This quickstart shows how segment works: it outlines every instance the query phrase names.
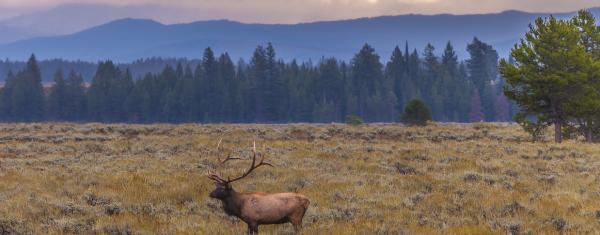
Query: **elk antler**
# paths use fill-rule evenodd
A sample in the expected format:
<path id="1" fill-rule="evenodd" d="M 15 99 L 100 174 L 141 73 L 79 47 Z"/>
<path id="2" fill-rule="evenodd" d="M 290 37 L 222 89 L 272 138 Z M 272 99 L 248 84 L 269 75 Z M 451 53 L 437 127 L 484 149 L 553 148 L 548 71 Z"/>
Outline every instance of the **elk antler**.
<path id="1" fill-rule="evenodd" d="M 227 155 L 226 159 L 222 160 L 219 158 L 218 158 L 221 165 L 225 165 L 223 164 L 230 160 L 241 160 L 241 158 L 233 157 L 231 155 L 231 151 L 229 151 L 229 153 Z M 217 152 L 219 149 L 220 145 L 222 141 L 222 137 L 219 141 L 218 145 L 217 146 Z"/>
<path id="2" fill-rule="evenodd" d="M 227 180 L 223 179 L 223 177 L 218 172 L 216 173 L 209 170 L 209 171 L 207 174 L 208 178 L 212 180 L 222 184 L 226 184 L 228 183 Z M 221 160 L 218 156 L 217 158 L 219 161 L 219 166 L 223 166 L 227 161 L 232 160 L 238 160 L 241 158 L 236 158 L 231 156 L 231 150 L 227 155 L 227 157 L 223 160 Z M 220 148 L 220 146 L 222 142 L 222 138 L 220 138 L 218 143 L 217 145 L 216 152 L 218 152 Z"/>
<path id="3" fill-rule="evenodd" d="M 223 184 L 227 184 L 227 181 L 222 178 L 218 173 L 215 173 L 209 170 L 207 174 L 208 178 L 218 183 Z"/>
<path id="4" fill-rule="evenodd" d="M 273 167 L 274 167 L 271 163 L 265 162 L 264 163 L 264 158 L 262 155 L 258 165 L 256 165 L 256 154 L 257 156 L 256 148 L 256 143 L 254 140 L 253 147 L 253 156 L 252 163 L 249 169 L 241 176 L 231 179 L 228 178 L 227 182 L 228 184 L 244 178 L 250 174 L 250 173 L 256 169 L 261 166 L 267 165 Z"/>

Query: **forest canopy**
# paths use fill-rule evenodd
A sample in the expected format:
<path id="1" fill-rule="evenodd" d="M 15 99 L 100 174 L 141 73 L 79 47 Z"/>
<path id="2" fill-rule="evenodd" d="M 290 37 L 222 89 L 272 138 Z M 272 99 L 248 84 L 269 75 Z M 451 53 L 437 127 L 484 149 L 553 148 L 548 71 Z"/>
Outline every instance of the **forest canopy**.
<path id="1" fill-rule="evenodd" d="M 134 75 L 130 67 L 106 61 L 95 64 L 80 62 L 73 64 L 58 60 L 41 62 L 54 69 L 52 86 L 43 87 L 39 63 L 33 54 L 27 63 L 3 61 L 0 65 L 9 70 L 4 86 L 0 92 L 0 120 L 7 122 L 62 121 L 147 123 L 166 122 L 235 123 L 344 122 L 347 116 L 355 115 L 369 122 L 399 122 L 401 112 L 410 100 L 420 99 L 430 108 L 433 120 L 447 122 L 509 121 L 518 108 L 506 99 L 502 92 L 503 81 L 498 72 L 498 53 L 488 44 L 475 37 L 467 47 L 470 57 L 467 61 L 459 61 L 453 46 L 450 42 L 439 53 L 430 43 L 420 52 L 407 46 L 394 48 L 391 58 L 385 64 L 372 46 L 365 44 L 351 61 L 341 61 L 335 58 L 323 58 L 317 62 L 285 62 L 277 57 L 276 50 L 271 44 L 257 47 L 249 61 L 240 60 L 234 63 L 227 53 L 217 55 L 208 47 L 200 59 L 193 60 L 156 58 L 137 61 L 129 66 L 137 68 Z"/>

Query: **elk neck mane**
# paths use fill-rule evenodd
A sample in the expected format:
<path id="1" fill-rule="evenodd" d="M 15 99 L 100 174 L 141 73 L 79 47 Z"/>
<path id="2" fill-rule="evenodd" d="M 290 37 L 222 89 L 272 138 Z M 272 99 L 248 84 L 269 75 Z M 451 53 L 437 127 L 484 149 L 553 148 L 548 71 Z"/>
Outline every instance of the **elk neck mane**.
<path id="1" fill-rule="evenodd" d="M 240 210 L 241 206 L 243 203 L 243 199 L 240 194 L 232 188 L 231 191 L 231 196 L 224 198 L 222 198 L 218 199 L 222 201 L 222 206 L 227 215 L 233 216 L 237 216 L 241 214 Z"/>

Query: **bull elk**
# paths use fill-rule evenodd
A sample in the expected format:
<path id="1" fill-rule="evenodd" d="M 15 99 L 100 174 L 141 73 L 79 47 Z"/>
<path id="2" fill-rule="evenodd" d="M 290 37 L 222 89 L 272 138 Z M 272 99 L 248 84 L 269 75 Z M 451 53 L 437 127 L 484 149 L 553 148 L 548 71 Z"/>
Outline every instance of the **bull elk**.
<path id="1" fill-rule="evenodd" d="M 248 224 L 248 234 L 258 234 L 258 225 L 291 223 L 296 232 L 300 232 L 302 220 L 310 203 L 307 197 L 301 194 L 293 193 L 288 193 L 268 194 L 260 192 L 238 192 L 233 189 L 232 183 L 244 178 L 261 166 L 269 166 L 273 167 L 273 165 L 264 161 L 264 155 L 257 162 L 256 144 L 254 141 L 252 162 L 250 168 L 238 177 L 224 179 L 220 173 L 208 172 L 208 178 L 214 181 L 216 185 L 216 189 L 210 193 L 210 197 L 221 201 L 224 210 L 228 215 L 237 217 Z M 220 165 L 224 165 L 227 161 L 234 160 L 240 160 L 240 158 L 232 158 L 229 153 L 225 160 L 219 160 Z M 221 142 L 220 140 L 216 150 L 218 150 Z"/>

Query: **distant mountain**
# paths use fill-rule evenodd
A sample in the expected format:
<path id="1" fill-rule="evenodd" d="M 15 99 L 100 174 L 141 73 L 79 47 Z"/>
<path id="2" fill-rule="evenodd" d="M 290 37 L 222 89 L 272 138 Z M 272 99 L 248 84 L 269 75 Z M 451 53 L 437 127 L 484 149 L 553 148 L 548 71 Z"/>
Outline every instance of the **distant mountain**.
<path id="1" fill-rule="evenodd" d="M 160 16 L 161 12 L 165 11 L 166 8 L 152 5 L 128 6 L 123 7 L 97 4 L 64 4 L 48 10 L 17 16 L 4 20 L 0 23 L 4 25 L 29 31 L 35 32 L 40 36 L 53 36 L 70 34 L 104 24 L 118 19 L 129 18 L 149 18 L 153 16 Z"/>
<path id="2" fill-rule="evenodd" d="M 0 43 L 4 43 L 13 42 L 37 36 L 41 35 L 39 33 L 26 30 L 21 28 L 9 26 L 4 24 L 0 23 Z"/>
<path id="3" fill-rule="evenodd" d="M 171 8 L 155 5 L 138 5 L 118 6 L 97 4 L 72 3 L 60 5 L 50 9 L 20 15 L 10 14 L 10 10 L 0 8 L 0 44 L 10 43 L 15 41 L 37 37 L 57 36 L 71 34 L 116 20 L 126 18 L 151 18 L 161 20 L 164 13 L 169 13 L 170 16 L 175 15 L 179 15 L 183 18 L 189 18 L 192 12 L 188 10 L 176 8 Z"/>
<path id="4" fill-rule="evenodd" d="M 165 25 L 151 20 L 127 19 L 118 20 L 70 35 L 28 39 L 0 46 L 0 57 L 23 60 L 34 52 L 40 59 L 51 58 L 78 59 L 92 61 L 111 59 L 122 62 L 131 61 L 140 58 L 156 56 L 169 57 L 200 57 L 203 49 L 210 46 L 218 52 L 228 52 L 234 58 L 248 58 L 257 45 L 272 42 L 276 48 L 279 56 L 287 60 L 294 58 L 301 60 L 317 60 L 324 56 L 348 60 L 366 43 L 373 45 L 384 60 L 388 59 L 391 52 L 396 45 L 403 47 L 407 40 L 412 48 L 417 48 L 420 52 L 429 41 L 441 52 L 446 42 L 451 41 L 462 59 L 467 58 L 466 46 L 475 36 L 495 46 L 501 56 L 506 56 L 511 48 L 526 31 L 529 24 L 537 17 L 550 15 L 546 13 L 530 13 L 515 11 L 507 11 L 496 14 L 458 15 L 404 15 L 287 25 L 249 24 L 222 20 L 218 21 L 206 21 L 184 24 Z M 575 13 L 558 13 L 557 17 L 570 17 Z M 600 15 L 600 7 L 592 9 L 596 15 Z"/>

